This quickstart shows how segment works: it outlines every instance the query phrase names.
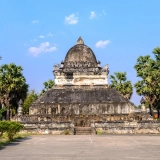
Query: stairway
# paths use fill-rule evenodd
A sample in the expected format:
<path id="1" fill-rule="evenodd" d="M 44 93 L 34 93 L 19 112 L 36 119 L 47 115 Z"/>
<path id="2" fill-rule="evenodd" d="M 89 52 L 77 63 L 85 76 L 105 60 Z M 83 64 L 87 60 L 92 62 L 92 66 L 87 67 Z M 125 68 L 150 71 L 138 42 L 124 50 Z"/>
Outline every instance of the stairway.
<path id="1" fill-rule="evenodd" d="M 91 135 L 92 133 L 92 128 L 90 127 L 74 127 L 74 135 Z"/>

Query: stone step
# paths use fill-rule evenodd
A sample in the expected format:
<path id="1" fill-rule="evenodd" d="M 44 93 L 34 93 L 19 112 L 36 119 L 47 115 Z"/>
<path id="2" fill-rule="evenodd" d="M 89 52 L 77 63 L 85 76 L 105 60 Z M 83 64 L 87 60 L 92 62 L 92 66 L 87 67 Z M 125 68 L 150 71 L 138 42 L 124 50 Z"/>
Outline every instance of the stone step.
<path id="1" fill-rule="evenodd" d="M 91 127 L 75 127 L 74 130 L 75 135 L 91 135 L 92 134 L 92 130 Z"/>
<path id="2" fill-rule="evenodd" d="M 75 127 L 75 130 L 78 131 L 91 131 L 91 127 L 86 127 L 88 128 L 84 127 Z"/>
<path id="3" fill-rule="evenodd" d="M 75 135 L 91 135 L 93 133 L 89 132 L 75 132 Z"/>

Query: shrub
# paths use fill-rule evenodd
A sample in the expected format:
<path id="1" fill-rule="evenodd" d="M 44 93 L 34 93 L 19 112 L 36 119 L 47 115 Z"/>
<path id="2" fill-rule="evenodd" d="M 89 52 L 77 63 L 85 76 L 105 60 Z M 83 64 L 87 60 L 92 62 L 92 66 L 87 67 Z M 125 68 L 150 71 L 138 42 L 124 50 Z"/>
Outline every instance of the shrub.
<path id="1" fill-rule="evenodd" d="M 5 131 L 7 134 L 7 136 L 10 141 L 13 140 L 13 139 L 16 134 L 17 133 L 22 130 L 24 126 L 21 124 L 17 122 L 5 121 L 0 121 L 0 136 L 2 136 Z"/>
<path id="2" fill-rule="evenodd" d="M 6 132 L 9 139 L 9 140 L 13 140 L 13 137 L 25 127 L 21 124 L 17 122 L 14 122 L 6 121 L 8 124 L 7 123 L 8 127 Z"/>
<path id="3" fill-rule="evenodd" d="M 8 127 L 6 121 L 0 121 L 0 138 L 2 136 L 4 132 L 6 132 Z"/>

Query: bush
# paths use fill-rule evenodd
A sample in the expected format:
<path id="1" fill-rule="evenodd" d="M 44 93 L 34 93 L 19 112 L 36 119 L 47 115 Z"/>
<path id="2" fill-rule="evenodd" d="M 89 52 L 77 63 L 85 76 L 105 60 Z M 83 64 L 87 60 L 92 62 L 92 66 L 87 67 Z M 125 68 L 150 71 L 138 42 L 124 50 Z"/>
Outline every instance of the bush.
<path id="1" fill-rule="evenodd" d="M 21 124 L 17 122 L 15 122 L 5 121 L 8 123 L 8 127 L 6 132 L 9 139 L 9 140 L 13 140 L 13 137 L 25 127 Z"/>
<path id="2" fill-rule="evenodd" d="M 14 136 L 20 131 L 22 130 L 24 126 L 21 124 L 17 122 L 5 121 L 1 121 L 0 124 L 0 136 L 2 136 L 5 131 L 7 134 L 7 136 L 10 141 L 13 140 Z"/>
<path id="3" fill-rule="evenodd" d="M 0 137 L 2 137 L 3 133 L 6 132 L 8 127 L 6 121 L 0 121 Z"/>

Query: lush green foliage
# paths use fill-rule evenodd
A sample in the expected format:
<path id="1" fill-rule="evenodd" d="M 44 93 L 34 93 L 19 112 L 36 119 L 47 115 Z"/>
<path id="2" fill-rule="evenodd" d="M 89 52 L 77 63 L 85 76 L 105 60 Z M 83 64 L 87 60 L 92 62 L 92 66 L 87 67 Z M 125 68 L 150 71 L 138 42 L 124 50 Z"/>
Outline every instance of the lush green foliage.
<path id="1" fill-rule="evenodd" d="M 154 59 L 149 56 L 150 55 L 144 56 L 140 56 L 137 60 L 137 62 L 135 66 L 133 67 L 135 68 L 137 72 L 137 76 L 141 78 L 141 80 L 140 80 L 134 85 L 138 94 L 145 97 L 146 103 L 148 103 L 150 108 L 151 109 L 154 105 L 156 108 L 160 108 L 160 71 L 160 48 L 155 48 L 153 51 L 154 57 L 155 57 Z"/>
<path id="2" fill-rule="evenodd" d="M 26 80 L 23 75 L 22 73 L 22 69 L 23 70 L 21 66 L 16 66 L 16 65 L 12 63 L 10 64 L 5 64 L 0 67 L 0 101 L 1 105 L 7 107 L 8 111 L 10 106 L 16 110 L 17 110 L 18 105 L 17 102 L 21 99 L 25 99 L 27 95 L 28 87 L 27 83 L 26 85 Z"/>
<path id="3" fill-rule="evenodd" d="M 2 134 L 6 132 L 9 140 L 13 140 L 13 138 L 16 134 L 16 133 L 20 132 L 23 128 L 24 126 L 21 124 L 17 122 L 5 121 L 0 121 L 0 136 L 4 135 Z"/>
<path id="4" fill-rule="evenodd" d="M 7 121 L 7 123 L 8 127 L 6 132 L 9 139 L 9 140 L 13 140 L 13 138 L 16 134 L 16 133 L 20 132 L 23 128 L 24 126 L 21 124 L 17 122 L 13 122 Z"/>
<path id="5" fill-rule="evenodd" d="M 110 86 L 111 88 L 115 88 L 118 92 L 126 98 L 129 99 L 131 98 L 133 92 L 133 88 L 131 82 L 129 81 L 127 81 L 126 74 L 126 72 L 115 72 L 114 75 L 116 76 L 111 75 L 110 77 L 111 81 L 111 85 Z"/>
<path id="6" fill-rule="evenodd" d="M 41 92 L 40 95 L 41 95 L 49 89 L 53 87 L 55 83 L 54 82 L 54 81 L 50 79 L 51 80 L 47 80 L 49 81 L 43 83 L 44 87 Z"/>
<path id="7" fill-rule="evenodd" d="M 29 114 L 29 108 L 32 103 L 36 100 L 37 100 L 39 95 L 37 93 L 36 94 L 34 90 L 30 90 L 32 91 L 28 92 L 27 96 L 23 104 L 23 113 L 28 114 Z"/>
<path id="8" fill-rule="evenodd" d="M 0 121 L 0 138 L 2 136 L 4 132 L 6 132 L 8 127 L 6 121 Z"/>

